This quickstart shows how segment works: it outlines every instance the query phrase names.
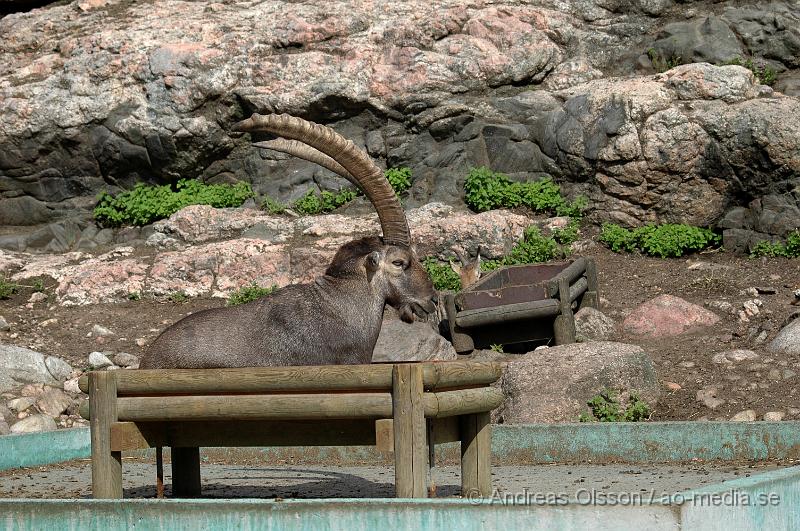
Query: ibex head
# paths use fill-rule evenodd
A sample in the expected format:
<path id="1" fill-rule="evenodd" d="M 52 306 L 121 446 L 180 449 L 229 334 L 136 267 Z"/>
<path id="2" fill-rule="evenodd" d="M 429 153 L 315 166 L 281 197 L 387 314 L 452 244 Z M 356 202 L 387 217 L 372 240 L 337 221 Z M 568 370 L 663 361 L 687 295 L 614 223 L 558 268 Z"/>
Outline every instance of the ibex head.
<path id="1" fill-rule="evenodd" d="M 480 279 L 481 273 L 481 248 L 479 245 L 475 259 L 470 259 L 468 255 L 455 248 L 454 252 L 459 259 L 460 264 L 456 264 L 451 261 L 450 266 L 455 273 L 459 275 L 461 282 L 461 288 L 465 289 L 474 284 Z"/>
<path id="2" fill-rule="evenodd" d="M 436 292 L 427 273 L 421 264 L 412 245 L 406 218 L 400 202 L 383 173 L 366 154 L 351 142 L 329 128 L 287 115 L 255 115 L 235 125 L 234 130 L 254 132 L 261 131 L 272 133 L 283 138 L 258 143 L 254 145 L 291 154 L 319 164 L 342 176 L 361 189 L 376 208 L 384 237 L 367 237 L 347 243 L 338 250 L 326 272 L 327 276 L 337 278 L 366 278 L 374 292 L 383 294 L 387 303 L 396 308 L 404 321 L 412 322 L 414 314 L 422 317 L 435 311 Z"/>

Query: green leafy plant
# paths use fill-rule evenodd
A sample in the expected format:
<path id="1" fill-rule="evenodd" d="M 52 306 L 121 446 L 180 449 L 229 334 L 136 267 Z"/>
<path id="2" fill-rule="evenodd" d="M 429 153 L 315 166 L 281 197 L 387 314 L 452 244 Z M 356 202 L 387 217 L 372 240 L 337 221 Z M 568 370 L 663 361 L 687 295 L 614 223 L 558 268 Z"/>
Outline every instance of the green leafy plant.
<path id="1" fill-rule="evenodd" d="M 560 246 L 553 237 L 544 237 L 538 227 L 530 226 L 524 232 L 523 237 L 511 250 L 507 255 L 498 260 L 485 260 L 481 262 L 481 270 L 486 271 L 492 271 L 503 266 L 543 263 L 558 257 L 564 256 L 569 252 Z"/>
<path id="2" fill-rule="evenodd" d="M 670 257 L 679 257 L 689 253 L 702 250 L 720 243 L 721 237 L 708 229 L 682 224 L 666 224 L 656 225 L 650 224 L 631 230 L 616 225 L 607 223 L 602 226 L 599 240 L 615 252 L 625 251 L 629 252 L 638 251 L 644 254 L 663 258 Z"/>
<path id="3" fill-rule="evenodd" d="M 522 183 L 513 181 L 506 175 L 498 172 L 494 172 L 484 167 L 471 169 L 465 181 L 465 201 L 472 210 L 480 212 L 498 208 L 510 208 L 525 206 L 536 212 L 548 212 L 566 216 L 579 217 L 588 203 L 585 198 L 579 198 L 572 202 L 568 202 L 561 196 L 560 187 L 548 178 L 535 181 Z"/>
<path id="4" fill-rule="evenodd" d="M 276 284 L 269 287 L 263 287 L 259 286 L 254 282 L 250 284 L 242 287 L 232 293 L 227 303 L 227 306 L 233 306 L 246 303 L 273 293 L 277 288 Z"/>
<path id="5" fill-rule="evenodd" d="M 633 392 L 629 394 L 629 398 L 624 409 L 616 392 L 612 389 L 604 388 L 601 392 L 590 399 L 587 403 L 590 411 L 582 413 L 579 417 L 579 422 L 591 422 L 595 421 L 604 422 L 635 422 L 647 420 L 651 417 L 652 413 L 651 407 L 639 397 L 637 393 Z"/>
<path id="6" fill-rule="evenodd" d="M 735 65 L 742 66 L 750 70 L 754 75 L 760 84 L 771 86 L 777 81 L 777 72 L 766 64 L 763 60 L 755 61 L 751 58 L 743 59 L 741 57 L 737 57 L 722 64 L 727 65 Z"/>
<path id="7" fill-rule="evenodd" d="M 279 215 L 285 213 L 288 207 L 285 205 L 274 199 L 269 196 L 265 196 L 261 204 L 261 208 L 274 215 Z"/>
<path id="8" fill-rule="evenodd" d="M 44 282 L 42 279 L 35 279 L 33 282 L 32 288 L 34 292 L 36 292 L 41 293 L 45 291 L 45 287 Z"/>
<path id="9" fill-rule="evenodd" d="M 313 190 L 309 190 L 304 196 L 299 199 L 292 205 L 292 209 L 302 215 L 312 215 L 330 212 L 351 201 L 358 195 L 356 191 L 352 189 L 342 189 L 338 193 L 334 193 L 327 191 L 322 191 L 319 195 L 315 194 Z"/>
<path id="10" fill-rule="evenodd" d="M 552 237 L 559 245 L 569 245 L 577 241 L 579 232 L 579 221 L 574 217 L 567 226 L 562 228 L 555 228 L 551 230 Z"/>
<path id="11" fill-rule="evenodd" d="M 408 190 L 411 186 L 411 182 L 412 172 L 410 168 L 406 167 L 401 167 L 399 168 L 390 168 L 385 171 L 385 175 L 391 186 L 397 195 L 399 195 Z"/>
<path id="12" fill-rule="evenodd" d="M 795 258 L 800 257 L 800 230 L 796 230 L 787 236 L 785 243 L 779 242 L 771 242 L 767 240 L 763 240 L 757 243 L 750 252 L 750 257 L 776 257 Z"/>
<path id="13" fill-rule="evenodd" d="M 500 353 L 504 353 L 503 345 L 501 344 L 492 344 L 491 346 L 490 344 L 490 349 L 495 352 Z"/>
<path id="14" fill-rule="evenodd" d="M 451 268 L 449 264 L 443 263 L 439 261 L 434 257 L 428 257 L 423 260 L 422 264 L 429 276 L 436 290 L 442 291 L 446 290 L 459 291 L 461 288 L 461 281 L 459 275 Z"/>
<path id="15" fill-rule="evenodd" d="M 93 212 L 94 218 L 100 225 L 112 227 L 126 225 L 142 226 L 167 217 L 188 205 L 202 204 L 219 208 L 240 206 L 245 200 L 255 196 L 249 183 L 240 182 L 233 185 L 223 184 L 208 185 L 196 180 L 181 179 L 175 185 L 149 186 L 139 183 L 133 189 L 114 196 L 104 192 L 98 197 L 98 203 Z"/>
<path id="16" fill-rule="evenodd" d="M 664 56 L 654 48 L 650 48 L 646 51 L 653 67 L 657 72 L 661 73 L 676 67 L 684 63 L 680 55 L 673 54 L 669 56 Z"/>
<path id="17" fill-rule="evenodd" d="M 10 298 L 19 291 L 19 285 L 9 281 L 4 278 L 0 278 L 0 300 L 5 300 Z"/>
<path id="18" fill-rule="evenodd" d="M 168 294 L 168 301 L 175 303 L 183 303 L 189 301 L 189 296 L 185 292 L 181 291 L 176 291 Z"/>
<path id="19" fill-rule="evenodd" d="M 141 300 L 141 296 L 140 292 L 129 292 L 127 296 L 128 300 L 132 301 L 136 301 Z"/>

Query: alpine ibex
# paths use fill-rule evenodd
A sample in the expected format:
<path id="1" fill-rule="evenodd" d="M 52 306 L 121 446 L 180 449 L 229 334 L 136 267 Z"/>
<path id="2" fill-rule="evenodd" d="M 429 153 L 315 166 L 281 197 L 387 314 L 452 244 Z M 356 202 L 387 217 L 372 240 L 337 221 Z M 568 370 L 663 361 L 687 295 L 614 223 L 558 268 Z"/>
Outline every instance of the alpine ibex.
<path id="1" fill-rule="evenodd" d="M 406 218 L 398 199 L 382 172 L 363 151 L 331 129 L 289 115 L 255 115 L 234 125 L 234 130 L 246 132 L 268 132 L 283 138 L 256 145 L 290 153 L 325 166 L 356 184 L 376 208 L 384 237 L 365 237 L 345 244 L 338 250 L 324 274 L 311 283 L 286 286 L 267 296 L 243 305 L 206 310 L 188 316 L 169 327 L 154 341 L 142 358 L 140 368 L 198 368 L 369 363 L 381 326 L 385 304 L 397 308 L 403 321 L 412 322 L 415 314 L 421 317 L 435 311 L 436 293 L 412 246 Z"/>
<path id="2" fill-rule="evenodd" d="M 470 259 L 468 254 L 457 249 L 452 249 L 461 263 L 459 264 L 450 261 L 450 267 L 459 276 L 461 283 L 461 289 L 465 289 L 474 284 L 481 278 L 481 248 L 479 245 L 475 259 Z"/>

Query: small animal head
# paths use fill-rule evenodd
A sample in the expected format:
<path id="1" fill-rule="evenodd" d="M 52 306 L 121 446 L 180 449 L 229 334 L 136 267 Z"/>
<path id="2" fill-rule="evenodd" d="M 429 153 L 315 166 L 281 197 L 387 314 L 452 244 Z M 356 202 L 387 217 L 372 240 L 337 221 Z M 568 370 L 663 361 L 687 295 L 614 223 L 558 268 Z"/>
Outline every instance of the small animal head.
<path id="1" fill-rule="evenodd" d="M 435 303 L 437 299 L 436 292 L 427 273 L 421 264 L 412 246 L 386 244 L 381 238 L 372 236 L 359 239 L 345 244 L 338 250 L 325 274 L 337 278 L 366 278 L 371 285 L 385 293 L 387 303 L 397 309 L 402 320 L 412 323 L 415 314 L 421 318 L 436 311 Z"/>
<path id="2" fill-rule="evenodd" d="M 450 264 L 451 269 L 460 277 L 462 289 L 468 288 L 479 280 L 481 275 L 481 259 L 480 254 L 482 248 L 478 247 L 475 259 L 469 259 L 468 255 L 454 248 L 454 251 L 461 263 L 457 264 L 451 261 Z"/>

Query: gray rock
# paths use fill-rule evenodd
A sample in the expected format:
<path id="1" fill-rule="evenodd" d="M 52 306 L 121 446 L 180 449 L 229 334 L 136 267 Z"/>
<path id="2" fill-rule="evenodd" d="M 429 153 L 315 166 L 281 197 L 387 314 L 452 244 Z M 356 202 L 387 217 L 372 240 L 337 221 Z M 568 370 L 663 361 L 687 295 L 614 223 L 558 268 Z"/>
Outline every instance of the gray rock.
<path id="1" fill-rule="evenodd" d="M 31 383 L 42 383 L 50 385 L 59 385 L 58 381 L 54 378 L 48 369 L 43 354 L 22 347 L 0 344 L 0 392 L 8 391 L 22 384 Z"/>
<path id="2" fill-rule="evenodd" d="M 44 392 L 39 398 L 37 402 L 37 406 L 41 412 L 52 417 L 57 417 L 66 411 L 72 403 L 72 399 L 61 390 L 53 387 L 46 387 Z"/>
<path id="3" fill-rule="evenodd" d="M 778 422 L 783 420 L 785 416 L 785 413 L 780 411 L 772 411 L 766 412 L 763 416 L 763 421 L 774 422 Z"/>
<path id="4" fill-rule="evenodd" d="M 712 362 L 718 364 L 733 364 L 741 362 L 754 360 L 759 358 L 759 355 L 753 351 L 740 349 L 742 350 L 734 350 L 717 353 L 712 358 Z"/>
<path id="5" fill-rule="evenodd" d="M 654 364 L 648 355 L 638 346 L 612 342 L 588 342 L 553 347 L 528 353 L 506 364 L 499 384 L 505 395 L 505 401 L 495 414 L 497 421 L 509 424 L 540 422 L 574 422 L 587 409 L 586 402 L 605 388 L 620 390 L 624 396 L 633 391 L 638 392 L 641 398 L 649 404 L 654 405 L 658 399 L 660 391 Z"/>
<path id="6" fill-rule="evenodd" d="M 109 336 L 114 335 L 114 332 L 107 328 L 99 324 L 95 324 L 92 328 L 91 332 L 94 337 L 105 337 Z"/>
<path id="7" fill-rule="evenodd" d="M 57 426 L 53 418 L 42 414 L 38 414 L 29 416 L 15 423 L 11 427 L 11 432 L 15 434 L 40 432 L 57 430 Z"/>
<path id="8" fill-rule="evenodd" d="M 9 424 L 4 419 L 0 418 L 0 436 L 7 435 L 11 433 L 11 430 Z"/>
<path id="9" fill-rule="evenodd" d="M 744 410 L 739 412 L 732 416 L 730 420 L 740 422 L 746 422 L 755 421 L 757 417 L 756 413 L 753 409 Z"/>
<path id="10" fill-rule="evenodd" d="M 658 35 L 652 46 L 662 64 L 653 66 L 662 67 L 669 61 L 681 63 L 691 63 L 708 62 L 714 64 L 722 63 L 742 56 L 742 50 L 736 35 L 723 20 L 715 16 L 710 16 L 684 22 L 678 22 L 666 25 Z"/>
<path id="11" fill-rule="evenodd" d="M 113 363 L 103 352 L 94 351 L 89 354 L 88 362 L 92 369 L 102 369 L 113 365 Z"/>
<path id="12" fill-rule="evenodd" d="M 6 404 L 9 410 L 18 413 L 22 412 L 33 406 L 37 401 L 32 397 L 19 397 L 21 398 L 10 399 Z"/>
<path id="13" fill-rule="evenodd" d="M 775 338 L 769 343 L 767 347 L 769 351 L 777 353 L 796 355 L 800 354 L 800 319 L 795 319 L 779 331 Z"/>
<path id="14" fill-rule="evenodd" d="M 49 356 L 45 360 L 45 365 L 50 373 L 57 381 L 62 382 L 66 380 L 71 376 L 73 369 L 67 362 L 57 357 Z"/>
<path id="15" fill-rule="evenodd" d="M 617 324 L 613 319 L 607 316 L 603 312 L 591 307 L 583 307 L 575 315 L 576 337 L 577 341 L 581 342 L 592 341 L 603 341 L 610 340 L 617 333 Z"/>
<path id="16" fill-rule="evenodd" d="M 9 331 L 11 328 L 9 324 L 6 319 L 2 316 L 0 316 L 0 331 Z"/>
<path id="17" fill-rule="evenodd" d="M 432 328 L 430 324 L 423 322 L 406 323 L 391 315 L 394 310 L 387 310 L 383 324 L 373 353 L 372 362 L 420 361 L 435 360 L 454 360 L 458 357 L 452 345 Z"/>
<path id="18" fill-rule="evenodd" d="M 137 356 L 124 352 L 120 352 L 114 355 L 113 360 L 114 364 L 121 367 L 130 367 L 135 365 L 138 366 L 140 360 Z"/>
<path id="19" fill-rule="evenodd" d="M 707 407 L 711 409 L 715 409 L 727 402 L 725 400 L 718 397 L 719 389 L 715 387 L 708 387 L 697 391 L 696 396 L 696 400 L 702 403 Z"/>

